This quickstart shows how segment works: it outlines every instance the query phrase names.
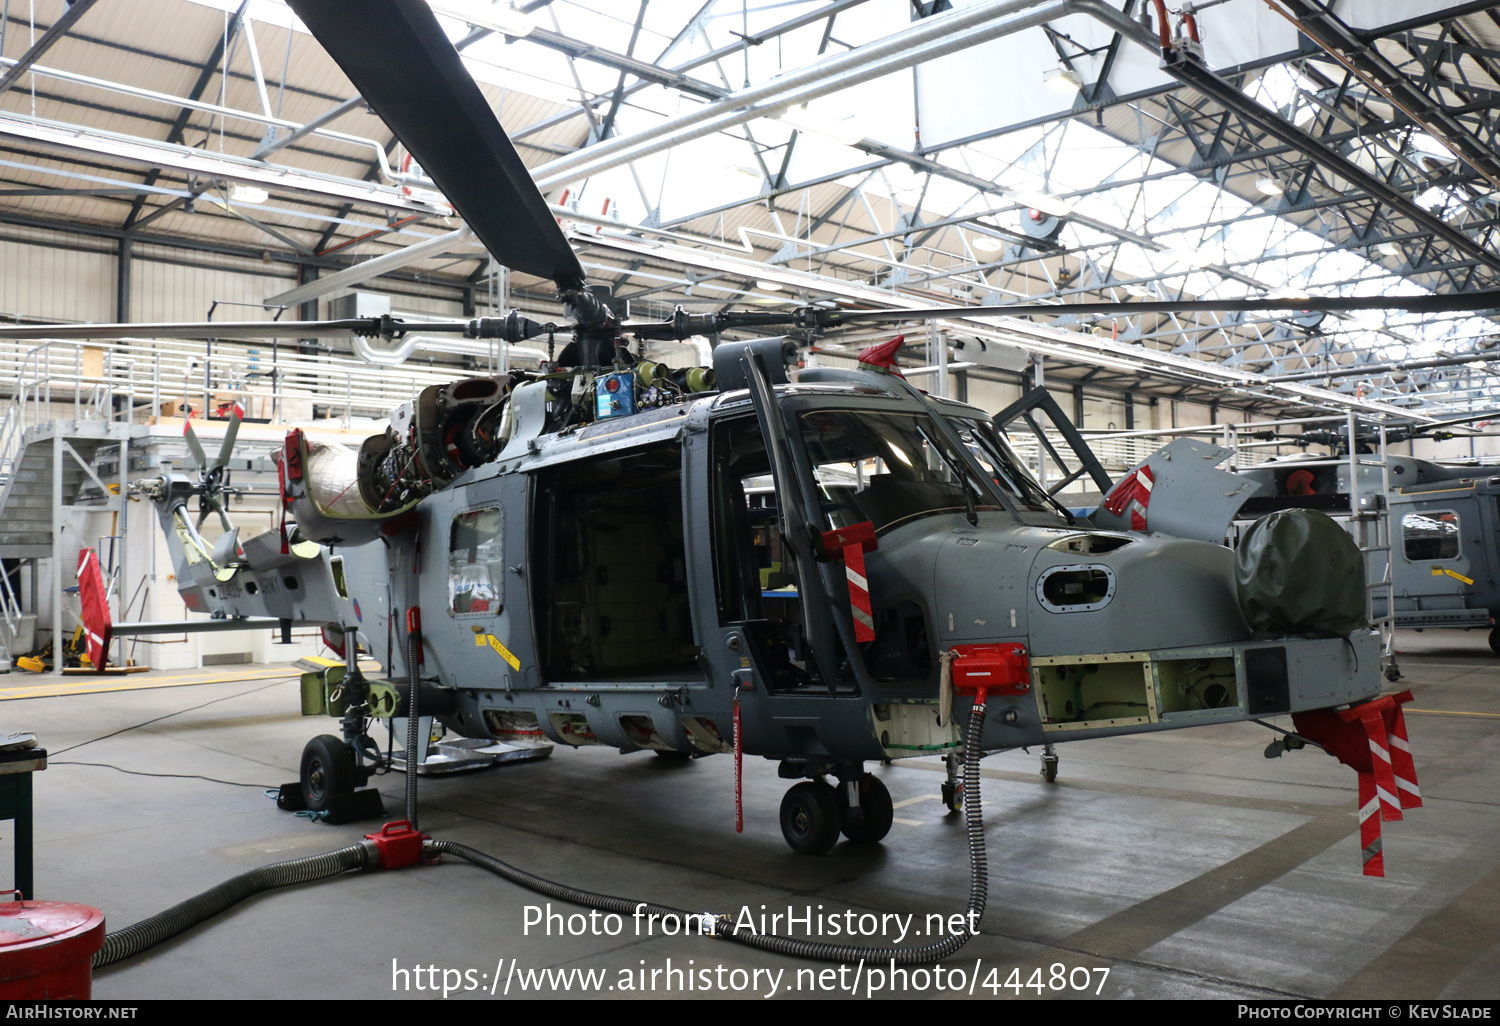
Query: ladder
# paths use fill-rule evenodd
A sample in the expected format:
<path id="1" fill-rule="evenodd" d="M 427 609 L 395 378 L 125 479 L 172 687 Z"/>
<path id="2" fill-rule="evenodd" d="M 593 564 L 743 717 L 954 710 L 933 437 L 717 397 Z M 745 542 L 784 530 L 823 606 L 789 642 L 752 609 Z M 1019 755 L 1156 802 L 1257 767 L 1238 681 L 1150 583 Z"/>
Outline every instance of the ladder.
<path id="1" fill-rule="evenodd" d="M 1395 652 L 1395 612 L 1392 573 L 1392 539 L 1389 508 L 1390 480 L 1386 427 L 1382 424 L 1379 428 L 1379 448 L 1375 459 L 1361 459 L 1357 449 L 1355 416 L 1351 410 L 1347 417 L 1350 528 L 1364 560 L 1366 587 L 1366 615 L 1372 628 L 1381 632 L 1381 668 L 1389 681 L 1396 681 L 1401 675 Z M 1359 480 L 1361 466 L 1380 466 L 1380 490 L 1362 498 Z"/>

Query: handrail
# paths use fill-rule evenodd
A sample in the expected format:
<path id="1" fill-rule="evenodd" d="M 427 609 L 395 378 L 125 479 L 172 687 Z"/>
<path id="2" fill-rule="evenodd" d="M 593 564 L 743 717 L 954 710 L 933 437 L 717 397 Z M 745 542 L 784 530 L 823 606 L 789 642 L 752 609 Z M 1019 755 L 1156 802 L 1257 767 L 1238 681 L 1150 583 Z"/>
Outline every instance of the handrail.
<path id="1" fill-rule="evenodd" d="M 212 411 L 216 399 L 245 401 L 249 417 L 283 423 L 312 423 L 314 410 L 350 426 L 358 418 L 379 421 L 426 386 L 446 384 L 468 372 L 451 365 L 427 366 L 410 359 L 399 367 L 374 366 L 352 354 L 301 351 L 295 343 L 240 340 L 198 341 L 125 337 L 113 340 L 0 340 L 0 405 L 7 390 L 12 401 L 0 411 L 0 480 L 12 470 L 28 429 L 58 419 L 106 421 L 159 419 L 165 406 L 175 400 L 192 404 L 194 416 Z M 541 349 L 511 347 L 511 362 L 533 362 L 546 358 Z M 482 342 L 472 344 L 480 367 L 489 363 L 490 347 Z"/>

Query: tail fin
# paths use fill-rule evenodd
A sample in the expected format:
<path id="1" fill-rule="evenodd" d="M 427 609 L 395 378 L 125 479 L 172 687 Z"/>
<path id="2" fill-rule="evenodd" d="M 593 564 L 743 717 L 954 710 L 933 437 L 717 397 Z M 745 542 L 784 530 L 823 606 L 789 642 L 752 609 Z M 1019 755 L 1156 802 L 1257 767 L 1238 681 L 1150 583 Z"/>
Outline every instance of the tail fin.
<path id="1" fill-rule="evenodd" d="M 107 660 L 112 628 L 107 592 L 105 587 L 97 554 L 94 549 L 85 549 L 80 552 L 77 574 L 81 607 L 81 617 L 89 659 L 97 671 L 103 672 Z"/>

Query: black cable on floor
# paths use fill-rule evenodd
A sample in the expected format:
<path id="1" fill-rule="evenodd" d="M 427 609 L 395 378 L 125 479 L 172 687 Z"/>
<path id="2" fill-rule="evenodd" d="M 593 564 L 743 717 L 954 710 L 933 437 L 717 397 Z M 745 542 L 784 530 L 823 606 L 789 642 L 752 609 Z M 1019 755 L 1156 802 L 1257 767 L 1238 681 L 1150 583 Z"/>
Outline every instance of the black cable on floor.
<path id="1" fill-rule="evenodd" d="M 234 786 L 254 788 L 265 790 L 275 790 L 276 786 L 230 781 L 193 774 L 157 773 L 131 770 L 105 763 L 74 761 L 59 761 L 48 758 L 49 766 L 58 765 L 88 766 L 112 769 L 126 774 L 153 777 L 195 779 Z"/>
<path id="2" fill-rule="evenodd" d="M 59 755 L 111 737 L 214 704 L 260 691 L 297 678 L 292 676 L 275 679 L 268 684 L 233 695 L 225 696 L 191 707 L 160 716 L 71 746 L 54 752 L 49 753 L 49 757 Z"/>

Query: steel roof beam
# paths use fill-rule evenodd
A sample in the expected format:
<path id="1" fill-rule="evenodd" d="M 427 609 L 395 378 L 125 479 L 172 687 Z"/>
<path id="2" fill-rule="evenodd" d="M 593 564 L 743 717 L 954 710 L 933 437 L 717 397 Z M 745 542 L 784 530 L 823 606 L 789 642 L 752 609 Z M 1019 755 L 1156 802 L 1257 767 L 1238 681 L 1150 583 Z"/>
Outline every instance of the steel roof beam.
<path id="1" fill-rule="evenodd" d="M 12 87 L 35 61 L 66 35 L 71 27 L 92 7 L 96 0 L 72 0 L 55 22 L 46 29 L 41 38 L 34 43 L 0 79 L 0 95 Z"/>

